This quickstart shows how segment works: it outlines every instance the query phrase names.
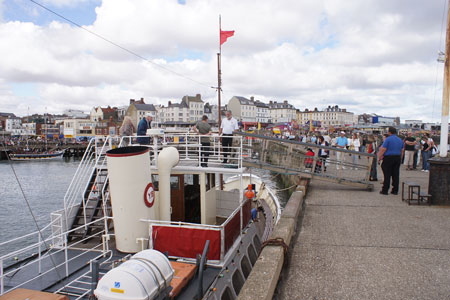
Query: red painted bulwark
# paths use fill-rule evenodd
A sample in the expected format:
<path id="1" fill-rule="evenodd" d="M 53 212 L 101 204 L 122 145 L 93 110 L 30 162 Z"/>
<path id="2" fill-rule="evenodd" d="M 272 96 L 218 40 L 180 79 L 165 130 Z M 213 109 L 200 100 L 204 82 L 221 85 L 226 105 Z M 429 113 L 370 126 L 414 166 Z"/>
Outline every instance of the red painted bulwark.
<path id="1" fill-rule="evenodd" d="M 250 221 L 251 217 L 251 202 L 252 201 L 248 200 L 247 201 L 243 206 L 243 227 L 242 229 L 246 227 Z"/>
<path id="2" fill-rule="evenodd" d="M 225 226 L 225 254 L 229 250 L 240 233 L 240 210 Z"/>
<path id="3" fill-rule="evenodd" d="M 210 240 L 208 259 L 213 260 L 220 260 L 220 247 L 221 243 L 219 230 L 196 229 L 177 227 L 157 226 L 153 226 L 153 231 L 152 235 L 153 243 L 153 248 L 163 253 L 167 251 L 170 256 L 189 258 L 196 258 L 197 254 L 202 254 L 204 246 L 207 240 Z"/>

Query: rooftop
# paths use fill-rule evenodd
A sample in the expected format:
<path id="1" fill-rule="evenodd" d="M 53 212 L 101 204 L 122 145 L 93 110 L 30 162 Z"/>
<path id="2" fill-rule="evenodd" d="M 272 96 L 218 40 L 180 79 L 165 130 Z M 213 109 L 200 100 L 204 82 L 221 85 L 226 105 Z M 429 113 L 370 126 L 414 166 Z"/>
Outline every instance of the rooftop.
<path id="1" fill-rule="evenodd" d="M 133 103 L 136 109 L 142 111 L 156 111 L 156 109 L 154 105 L 152 104 L 143 104 Z"/>

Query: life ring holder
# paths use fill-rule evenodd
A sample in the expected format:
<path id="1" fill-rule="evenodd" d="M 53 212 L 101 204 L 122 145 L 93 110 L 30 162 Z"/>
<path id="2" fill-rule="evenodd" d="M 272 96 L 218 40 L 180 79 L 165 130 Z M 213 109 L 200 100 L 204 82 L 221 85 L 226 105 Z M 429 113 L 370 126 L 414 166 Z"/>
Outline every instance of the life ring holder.
<path id="1" fill-rule="evenodd" d="M 144 193 L 144 202 L 146 206 L 150 208 L 154 205 L 155 199 L 155 189 L 153 183 L 150 182 L 146 187 Z"/>

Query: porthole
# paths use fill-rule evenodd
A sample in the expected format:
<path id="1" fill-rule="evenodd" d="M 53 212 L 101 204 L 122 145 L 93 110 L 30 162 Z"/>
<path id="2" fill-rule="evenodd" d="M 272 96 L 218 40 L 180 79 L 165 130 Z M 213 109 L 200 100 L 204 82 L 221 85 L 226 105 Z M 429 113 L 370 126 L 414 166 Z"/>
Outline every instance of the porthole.
<path id="1" fill-rule="evenodd" d="M 261 249 L 261 243 L 259 238 L 256 234 L 253 239 L 253 242 L 256 249 L 257 253 L 259 253 Z"/>
<path id="2" fill-rule="evenodd" d="M 250 244 L 247 251 L 248 253 L 248 255 L 250 259 L 252 266 L 256 263 L 257 258 L 257 254 L 255 250 L 255 249 L 252 244 Z"/>
<path id="3" fill-rule="evenodd" d="M 221 299 L 222 300 L 234 300 L 234 297 L 232 292 L 230 288 L 231 287 L 226 287 L 226 288 L 222 294 Z"/>
<path id="4" fill-rule="evenodd" d="M 241 261 L 241 269 L 243 274 L 245 278 L 246 279 L 247 279 L 251 271 L 252 267 L 250 263 L 248 258 L 245 256 L 244 255 Z"/>
<path id="5" fill-rule="evenodd" d="M 236 270 L 233 275 L 232 278 L 232 282 L 234 290 L 236 295 L 238 295 L 244 284 L 244 279 L 239 271 L 240 270 Z"/>

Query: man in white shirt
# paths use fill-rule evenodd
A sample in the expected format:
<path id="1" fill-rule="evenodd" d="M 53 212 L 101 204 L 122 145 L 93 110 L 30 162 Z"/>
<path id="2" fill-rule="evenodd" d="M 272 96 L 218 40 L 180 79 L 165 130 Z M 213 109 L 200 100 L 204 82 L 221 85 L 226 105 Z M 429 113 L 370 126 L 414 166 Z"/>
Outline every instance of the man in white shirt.
<path id="1" fill-rule="evenodd" d="M 222 135 L 222 143 L 224 160 L 223 163 L 227 163 L 228 161 L 228 157 L 233 141 L 232 136 L 234 131 L 239 129 L 238 123 L 236 119 L 232 117 L 232 115 L 231 111 L 227 111 L 226 114 L 226 118 L 222 120 L 221 125 L 219 131 L 219 135 Z"/>

